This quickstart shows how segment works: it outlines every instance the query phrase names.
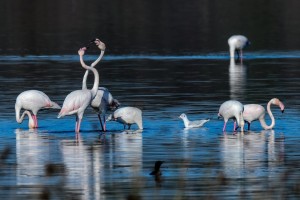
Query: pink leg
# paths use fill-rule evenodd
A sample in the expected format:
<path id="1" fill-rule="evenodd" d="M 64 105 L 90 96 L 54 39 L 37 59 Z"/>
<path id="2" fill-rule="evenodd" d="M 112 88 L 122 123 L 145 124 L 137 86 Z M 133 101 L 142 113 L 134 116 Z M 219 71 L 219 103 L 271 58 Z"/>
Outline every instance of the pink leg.
<path id="1" fill-rule="evenodd" d="M 105 115 L 103 115 L 103 122 L 104 122 L 103 126 L 103 130 L 106 131 L 106 124 Z"/>
<path id="2" fill-rule="evenodd" d="M 224 124 L 223 128 L 223 132 L 225 132 L 226 128 L 226 125 L 227 121 L 225 121 Z"/>
<path id="3" fill-rule="evenodd" d="M 37 119 L 36 115 L 32 114 L 32 117 L 34 121 L 34 128 L 37 128 L 38 126 Z"/>
<path id="4" fill-rule="evenodd" d="M 81 120 L 80 118 L 77 118 L 76 123 L 76 130 L 75 128 L 76 133 L 79 133 L 80 130 Z"/>
<path id="5" fill-rule="evenodd" d="M 234 131 L 236 131 L 236 121 L 234 121 Z"/>

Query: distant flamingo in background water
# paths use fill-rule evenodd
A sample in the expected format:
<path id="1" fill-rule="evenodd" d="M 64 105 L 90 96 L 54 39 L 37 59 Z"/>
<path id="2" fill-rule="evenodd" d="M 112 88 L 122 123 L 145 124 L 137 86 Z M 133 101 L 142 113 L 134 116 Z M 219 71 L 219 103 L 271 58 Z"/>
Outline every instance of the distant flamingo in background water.
<path id="1" fill-rule="evenodd" d="M 120 106 L 120 104 L 117 99 L 114 99 L 112 95 L 108 90 L 107 88 L 103 87 L 99 87 L 98 90 L 96 97 L 92 100 L 91 105 L 91 106 L 98 114 L 98 116 L 102 130 L 102 131 L 106 131 L 106 123 L 105 116 L 107 111 L 110 110 L 114 110 Z M 95 42 L 96 44 L 101 51 L 101 53 L 97 60 L 92 63 L 90 67 L 94 67 L 98 62 L 100 62 L 104 54 L 106 48 L 105 44 L 98 39 L 96 37 Z M 82 90 L 87 89 L 87 79 L 89 71 L 90 70 L 86 70 L 86 71 L 83 78 L 82 85 Z M 103 121 L 102 123 L 101 114 L 103 114 Z"/>
<path id="2" fill-rule="evenodd" d="M 21 93 L 17 96 L 15 106 L 16 120 L 18 123 L 22 123 L 22 121 L 20 117 L 20 113 L 21 109 L 28 110 L 32 112 L 32 117 L 34 121 L 34 126 L 31 128 L 37 128 L 38 126 L 37 114 L 39 110 L 46 109 L 60 109 L 61 107 L 56 103 L 50 100 L 50 98 L 44 93 L 38 90 L 28 90 Z"/>
<path id="3" fill-rule="evenodd" d="M 92 89 L 90 90 L 86 89 L 80 90 L 76 90 L 67 95 L 67 96 L 64 101 L 63 106 L 59 114 L 58 113 L 58 118 L 62 117 L 66 115 L 71 115 L 76 114 L 76 121 L 75 130 L 77 133 L 80 131 L 80 127 L 83 116 L 85 110 L 91 102 L 92 100 L 96 95 L 98 90 L 99 82 L 99 75 L 96 69 L 88 66 L 84 63 L 83 58 L 84 53 L 86 49 L 85 47 L 80 49 L 79 49 L 78 53 L 80 57 L 80 61 L 83 68 L 93 71 L 94 75 L 94 84 Z M 97 46 L 98 43 L 95 42 Z"/>
<path id="4" fill-rule="evenodd" d="M 248 124 L 248 130 L 250 130 L 250 125 L 252 121 L 259 120 L 262 127 L 266 130 L 272 129 L 275 125 L 275 119 L 271 111 L 271 104 L 279 106 L 279 107 L 283 113 L 284 111 L 284 105 L 278 98 L 274 98 L 270 100 L 267 105 L 267 111 L 272 121 L 270 125 L 268 126 L 265 121 L 265 108 L 262 106 L 258 104 L 248 104 L 244 105 L 244 110 L 243 115 L 244 119 Z"/>
<path id="5" fill-rule="evenodd" d="M 230 54 L 230 58 L 234 58 L 235 56 L 235 51 L 237 54 L 237 59 L 241 59 L 242 62 L 243 52 L 243 48 L 251 44 L 250 43 L 250 42 L 245 36 L 241 35 L 232 35 L 228 40 Z"/>
<path id="6" fill-rule="evenodd" d="M 221 104 L 218 115 L 219 117 L 223 117 L 224 121 L 223 131 L 224 133 L 226 129 L 226 125 L 229 119 L 233 118 L 235 120 L 234 123 L 234 131 L 236 131 L 236 120 L 237 122 L 239 127 L 241 127 L 241 131 L 243 131 L 244 127 L 243 110 L 244 110 L 243 105 L 239 101 L 233 100 L 229 100 Z"/>

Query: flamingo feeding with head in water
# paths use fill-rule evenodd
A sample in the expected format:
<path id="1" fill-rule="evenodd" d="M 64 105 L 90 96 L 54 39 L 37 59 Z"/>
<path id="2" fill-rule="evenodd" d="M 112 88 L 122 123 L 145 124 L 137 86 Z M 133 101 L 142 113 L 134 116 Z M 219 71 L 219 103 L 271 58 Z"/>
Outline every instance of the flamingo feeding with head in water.
<path id="1" fill-rule="evenodd" d="M 102 131 L 106 131 L 106 123 L 105 116 L 107 111 L 110 110 L 114 110 L 120 106 L 120 104 L 117 99 L 114 99 L 112 95 L 108 90 L 107 88 L 103 87 L 99 87 L 98 90 L 97 94 L 90 104 L 93 109 L 97 112 Z M 105 44 L 98 39 L 97 38 L 94 40 L 96 44 L 101 51 L 100 56 L 91 65 L 91 67 L 93 67 L 99 62 L 100 62 L 104 54 L 106 48 Z M 82 85 L 82 90 L 87 89 L 87 78 L 90 70 L 86 70 L 86 71 L 83 78 Z M 102 123 L 101 113 L 103 116 L 103 121 Z"/>
<path id="2" fill-rule="evenodd" d="M 19 118 L 17 122 L 20 123 L 22 123 L 24 119 L 25 115 L 27 115 L 29 119 L 28 122 L 28 127 L 31 129 L 35 128 L 35 123 L 33 118 L 31 114 L 28 110 L 25 110 L 22 114 L 20 118 Z"/>
<path id="3" fill-rule="evenodd" d="M 271 111 L 271 105 L 277 105 L 283 113 L 285 107 L 283 103 L 277 98 L 273 98 L 268 102 L 267 107 L 267 111 L 271 119 L 271 124 L 269 125 L 266 124 L 265 119 L 265 108 L 262 106 L 258 104 L 248 104 L 244 105 L 244 109 L 243 116 L 244 120 L 248 123 L 248 130 L 250 130 L 250 125 L 252 121 L 259 120 L 262 127 L 266 130 L 272 129 L 275 125 L 275 119 Z"/>
<path id="4" fill-rule="evenodd" d="M 38 123 L 37 114 L 39 110 L 46 109 L 60 109 L 61 107 L 56 103 L 50 100 L 50 99 L 45 93 L 38 90 L 28 90 L 21 93 L 17 96 L 15 106 L 16 120 L 18 123 L 22 123 L 22 121 L 20 117 L 20 113 L 21 109 L 27 110 L 32 112 L 32 116 L 34 123 L 33 127 L 30 128 L 36 128 L 38 127 Z"/>
<path id="5" fill-rule="evenodd" d="M 236 131 L 236 122 L 237 122 L 239 127 L 241 127 L 241 131 L 243 132 L 244 128 L 244 123 L 243 114 L 244 106 L 239 101 L 233 100 L 229 100 L 221 104 L 218 115 L 219 117 L 223 117 L 224 121 L 223 131 L 224 133 L 226 129 L 226 125 L 229 119 L 233 118 L 234 120 L 234 131 Z"/>
<path id="6" fill-rule="evenodd" d="M 122 107 L 113 112 L 115 113 L 109 115 L 107 119 L 107 121 L 116 121 L 123 124 L 124 126 L 124 130 L 126 127 L 127 124 L 129 130 L 132 124 L 137 124 L 137 125 L 141 131 L 143 128 L 142 116 L 142 112 L 139 108 L 133 107 Z"/>
<path id="7" fill-rule="evenodd" d="M 239 57 L 242 61 L 243 53 L 243 48 L 251 44 L 250 43 L 250 42 L 245 36 L 241 35 L 232 35 L 228 40 L 230 54 L 230 58 L 234 58 L 235 56 L 235 52 L 236 52 L 238 57 L 236 58 L 239 59 Z"/>
<path id="8" fill-rule="evenodd" d="M 60 118 L 66 115 L 71 115 L 76 114 L 76 119 L 75 132 L 79 133 L 81 123 L 85 109 L 88 107 L 92 100 L 96 95 L 98 90 L 99 82 L 99 76 L 98 71 L 94 68 L 88 66 L 84 63 L 83 58 L 86 49 L 85 47 L 80 49 L 79 48 L 78 53 L 80 58 L 80 62 L 83 68 L 84 68 L 93 72 L 94 74 L 94 84 L 92 89 L 91 90 L 85 89 L 80 90 L 76 90 L 68 94 L 64 101 L 62 108 L 59 114 L 58 113 L 58 118 Z M 99 43 L 95 41 L 95 44 L 98 46 Z"/>

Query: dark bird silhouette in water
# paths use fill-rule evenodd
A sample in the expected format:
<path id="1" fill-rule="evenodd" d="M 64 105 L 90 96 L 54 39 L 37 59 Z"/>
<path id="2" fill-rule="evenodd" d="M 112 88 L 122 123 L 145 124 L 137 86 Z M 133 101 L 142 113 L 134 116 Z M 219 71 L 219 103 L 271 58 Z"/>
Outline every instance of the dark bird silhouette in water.
<path id="1" fill-rule="evenodd" d="M 161 175 L 161 173 L 160 169 L 161 165 L 165 162 L 163 161 L 157 161 L 155 162 L 154 171 L 151 172 L 150 175 L 154 175 L 157 176 Z"/>

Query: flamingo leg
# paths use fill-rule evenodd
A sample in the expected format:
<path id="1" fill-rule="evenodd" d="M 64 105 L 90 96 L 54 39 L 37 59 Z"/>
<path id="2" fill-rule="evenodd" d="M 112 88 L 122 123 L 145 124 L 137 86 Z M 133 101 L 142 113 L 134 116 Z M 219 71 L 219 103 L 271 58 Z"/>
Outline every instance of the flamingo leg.
<path id="1" fill-rule="evenodd" d="M 104 121 L 103 127 L 103 131 L 106 131 L 106 126 L 105 113 L 103 116 L 103 123 Z"/>
<path id="2" fill-rule="evenodd" d="M 234 121 L 234 130 L 235 132 L 237 128 L 236 125 L 236 121 Z"/>
<path id="3" fill-rule="evenodd" d="M 38 126 L 37 118 L 36 115 L 32 114 L 32 117 L 34 121 L 34 128 L 37 128 Z"/>
<path id="4" fill-rule="evenodd" d="M 101 116 L 102 115 L 98 114 L 98 118 L 101 126 L 102 131 L 104 131 L 103 122 L 102 124 Z"/>
<path id="5" fill-rule="evenodd" d="M 226 128 L 227 121 L 224 121 L 223 132 L 225 132 Z"/>
<path id="6" fill-rule="evenodd" d="M 248 130 L 250 130 L 250 123 L 248 121 Z"/>
<path id="7" fill-rule="evenodd" d="M 77 116 L 76 117 L 76 121 L 75 132 L 78 133 L 79 133 L 80 130 L 81 120 L 82 119 Z"/>

